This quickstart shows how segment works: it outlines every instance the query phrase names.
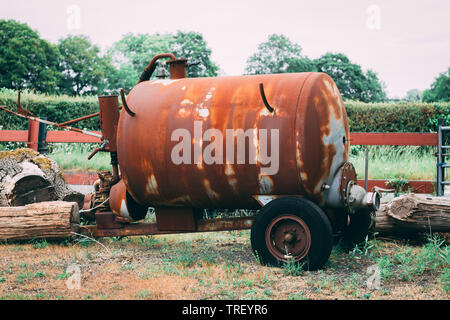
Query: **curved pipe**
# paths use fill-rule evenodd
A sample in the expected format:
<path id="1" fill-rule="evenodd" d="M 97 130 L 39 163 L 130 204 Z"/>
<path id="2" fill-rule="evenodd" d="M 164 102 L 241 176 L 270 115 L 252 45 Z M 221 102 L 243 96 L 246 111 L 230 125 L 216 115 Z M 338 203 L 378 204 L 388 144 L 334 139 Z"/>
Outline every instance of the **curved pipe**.
<path id="1" fill-rule="evenodd" d="M 171 53 L 163 53 L 161 54 L 155 55 L 144 70 L 139 79 L 137 83 L 138 84 L 143 81 L 145 81 L 149 80 L 156 68 L 156 61 L 162 58 L 171 58 L 172 60 L 176 60 L 176 56 Z"/>
<path id="2" fill-rule="evenodd" d="M 130 116 L 134 117 L 136 114 L 130 109 L 129 108 L 127 104 L 124 92 L 124 91 L 123 87 L 120 91 L 121 98 L 123 106 L 126 111 Z"/>
<path id="3" fill-rule="evenodd" d="M 264 90 L 263 83 L 261 83 L 259 84 L 261 97 L 262 99 L 264 104 L 269 111 L 270 112 L 272 113 L 274 110 L 275 109 L 271 107 L 268 102 L 266 98 Z"/>

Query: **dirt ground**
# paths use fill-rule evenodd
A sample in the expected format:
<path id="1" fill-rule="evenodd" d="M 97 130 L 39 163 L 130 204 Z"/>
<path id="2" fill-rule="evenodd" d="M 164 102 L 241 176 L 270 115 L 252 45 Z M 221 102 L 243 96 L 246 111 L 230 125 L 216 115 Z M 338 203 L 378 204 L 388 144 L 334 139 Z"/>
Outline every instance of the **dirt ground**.
<path id="1" fill-rule="evenodd" d="M 420 299 L 447 300 L 450 296 L 448 242 L 439 238 L 420 244 L 382 239 L 371 240 L 349 252 L 335 247 L 324 269 L 311 272 L 301 270 L 297 265 L 288 263 L 281 268 L 267 267 L 259 264 L 251 250 L 248 231 L 212 233 L 101 239 L 97 242 L 87 239 L 79 241 L 48 242 L 38 240 L 20 243 L 0 244 L 0 299 L 219 299 L 272 299 L 276 300 L 331 299 Z"/>

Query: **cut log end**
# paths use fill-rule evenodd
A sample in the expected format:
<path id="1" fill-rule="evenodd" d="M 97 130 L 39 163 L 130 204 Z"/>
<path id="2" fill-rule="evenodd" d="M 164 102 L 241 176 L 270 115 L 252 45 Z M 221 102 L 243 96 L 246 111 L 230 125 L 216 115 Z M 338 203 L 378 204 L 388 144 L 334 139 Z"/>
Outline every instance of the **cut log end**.
<path id="1" fill-rule="evenodd" d="M 69 188 L 65 183 L 57 163 L 53 160 L 29 149 L 24 148 L 13 151 L 0 151 L 0 206 L 21 206 L 32 203 L 47 201 L 61 200 L 70 202 L 74 201 L 78 203 L 79 207 L 82 207 L 84 195 Z"/>

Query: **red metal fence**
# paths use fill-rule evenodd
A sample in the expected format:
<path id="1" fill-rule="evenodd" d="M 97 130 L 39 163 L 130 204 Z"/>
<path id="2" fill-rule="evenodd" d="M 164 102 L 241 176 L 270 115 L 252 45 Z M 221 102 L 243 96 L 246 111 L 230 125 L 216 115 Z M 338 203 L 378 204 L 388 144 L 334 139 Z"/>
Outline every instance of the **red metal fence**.
<path id="1" fill-rule="evenodd" d="M 353 145 L 395 145 L 438 146 L 438 133 L 372 133 L 352 132 L 350 135 L 350 143 Z M 39 123 L 35 121 L 29 120 L 29 130 L 0 130 L 0 142 L 27 142 L 27 146 L 32 149 L 37 151 L 38 141 Z M 73 143 L 101 143 L 100 139 L 98 138 L 71 131 L 48 131 L 47 134 L 46 142 Z M 72 173 L 65 173 L 66 182 L 70 184 L 92 184 L 97 178 L 96 173 Z M 433 181 L 411 180 L 407 183 L 412 191 L 418 193 L 433 193 L 435 188 Z M 383 188 L 390 187 L 386 184 L 387 180 L 368 180 L 368 189 L 370 190 L 376 186 Z M 364 180 L 358 180 L 358 184 L 364 187 Z M 96 133 L 101 134 L 101 132 Z"/>

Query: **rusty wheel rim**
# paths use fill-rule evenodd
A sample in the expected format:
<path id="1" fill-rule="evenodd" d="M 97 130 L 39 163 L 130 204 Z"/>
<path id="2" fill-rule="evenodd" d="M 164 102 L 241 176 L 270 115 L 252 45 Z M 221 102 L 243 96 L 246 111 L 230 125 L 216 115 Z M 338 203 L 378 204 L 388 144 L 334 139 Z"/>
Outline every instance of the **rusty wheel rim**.
<path id="1" fill-rule="evenodd" d="M 309 228 L 302 219 L 294 215 L 283 215 L 272 220 L 267 229 L 265 235 L 266 245 L 269 251 L 277 260 L 285 262 L 294 260 L 296 263 L 305 257 L 309 251 L 311 243 L 311 236 Z"/>

